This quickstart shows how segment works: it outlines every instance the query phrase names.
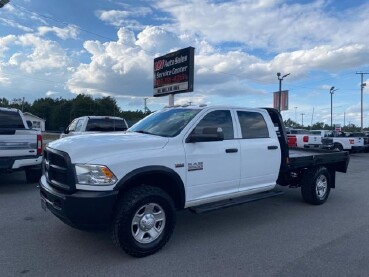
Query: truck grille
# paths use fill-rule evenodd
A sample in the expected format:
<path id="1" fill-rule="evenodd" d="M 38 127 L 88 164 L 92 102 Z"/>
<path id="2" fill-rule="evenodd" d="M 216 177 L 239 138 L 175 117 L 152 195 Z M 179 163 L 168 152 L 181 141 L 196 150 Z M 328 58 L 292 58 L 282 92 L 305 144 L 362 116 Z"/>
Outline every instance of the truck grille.
<path id="1" fill-rule="evenodd" d="M 48 183 L 55 188 L 64 190 L 71 191 L 75 190 L 75 182 L 74 173 L 70 159 L 67 153 L 48 148 L 44 149 L 44 164 L 45 176 Z"/>

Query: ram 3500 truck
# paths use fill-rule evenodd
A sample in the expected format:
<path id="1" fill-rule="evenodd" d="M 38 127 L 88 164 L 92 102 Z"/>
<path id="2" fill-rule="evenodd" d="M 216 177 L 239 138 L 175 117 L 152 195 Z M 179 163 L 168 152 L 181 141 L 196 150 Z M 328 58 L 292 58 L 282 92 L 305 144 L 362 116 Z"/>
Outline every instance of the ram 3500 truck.
<path id="1" fill-rule="evenodd" d="M 28 183 L 38 182 L 42 174 L 42 170 L 41 166 L 42 162 L 42 136 L 40 131 L 34 130 L 29 127 L 21 111 L 13 108 L 0 108 L 0 173 L 13 172 L 13 171 L 24 170 L 26 174 L 26 179 Z"/>
<path id="2" fill-rule="evenodd" d="M 113 242 L 132 256 L 141 257 L 153 254 L 164 246 L 171 236 L 176 222 L 176 210 L 188 208 L 199 213 L 278 195 L 281 191 L 275 191 L 276 185 L 295 187 L 301 187 L 302 198 L 307 202 L 314 205 L 323 204 L 327 199 L 331 189 L 335 187 L 336 171 L 346 172 L 349 160 L 348 152 L 293 150 L 288 149 L 285 130 L 281 116 L 276 110 L 268 108 L 254 109 L 231 107 L 183 106 L 165 108 L 145 118 L 133 126 L 125 133 L 95 134 L 65 138 L 49 143 L 44 152 L 44 164 L 45 172 L 40 181 L 41 205 L 69 225 L 78 228 L 88 228 L 92 226 L 111 226 Z"/>

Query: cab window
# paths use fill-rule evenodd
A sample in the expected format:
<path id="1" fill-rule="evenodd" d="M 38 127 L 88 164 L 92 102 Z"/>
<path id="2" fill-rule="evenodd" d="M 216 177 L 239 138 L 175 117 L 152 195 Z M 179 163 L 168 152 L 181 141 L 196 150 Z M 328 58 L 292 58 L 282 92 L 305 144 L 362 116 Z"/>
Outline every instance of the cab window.
<path id="1" fill-rule="evenodd" d="M 255 112 L 237 111 L 237 113 L 241 127 L 242 137 L 244 139 L 269 138 L 269 132 L 266 123 L 261 113 Z"/>
<path id="2" fill-rule="evenodd" d="M 77 121 L 75 129 L 76 132 L 80 132 L 82 130 L 83 120 L 84 119 L 81 119 Z"/>
<path id="3" fill-rule="evenodd" d="M 206 132 L 209 128 L 217 128 L 215 129 L 221 128 L 223 132 L 224 136 L 224 140 L 227 140 L 234 139 L 234 134 L 232 117 L 230 111 L 228 110 L 217 110 L 219 111 L 215 111 L 211 112 L 204 116 L 198 124 L 193 131 L 193 133 L 198 134 L 202 134 Z"/>

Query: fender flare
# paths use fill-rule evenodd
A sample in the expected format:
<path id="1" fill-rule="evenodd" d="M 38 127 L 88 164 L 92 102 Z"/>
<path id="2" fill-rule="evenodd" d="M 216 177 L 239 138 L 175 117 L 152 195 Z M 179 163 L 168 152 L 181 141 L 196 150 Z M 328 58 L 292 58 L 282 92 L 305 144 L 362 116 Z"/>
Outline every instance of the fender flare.
<path id="1" fill-rule="evenodd" d="M 185 204 L 185 191 L 184 184 L 180 176 L 173 169 L 163 166 L 147 166 L 138 168 L 126 174 L 117 184 L 113 190 L 123 190 L 129 186 L 134 180 L 140 178 L 145 177 L 145 175 L 156 174 L 160 174 L 164 175 L 173 180 L 174 180 L 173 184 L 175 193 L 175 196 L 169 193 L 171 197 L 175 198 L 176 206 L 182 209 Z"/>

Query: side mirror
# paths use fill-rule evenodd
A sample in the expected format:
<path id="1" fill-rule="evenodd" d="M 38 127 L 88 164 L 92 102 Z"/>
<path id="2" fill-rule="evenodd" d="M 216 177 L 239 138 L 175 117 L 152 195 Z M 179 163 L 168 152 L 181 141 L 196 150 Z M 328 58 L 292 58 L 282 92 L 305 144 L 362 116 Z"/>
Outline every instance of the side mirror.
<path id="1" fill-rule="evenodd" d="M 63 133 L 66 134 L 68 134 L 70 132 L 68 128 L 66 129 L 65 129 Z"/>
<path id="2" fill-rule="evenodd" d="M 203 142 L 220 141 L 224 140 L 224 134 L 222 128 L 214 127 L 207 127 L 209 128 L 204 128 L 202 133 L 201 134 L 191 133 L 186 140 L 187 143 Z"/>
<path id="3" fill-rule="evenodd" d="M 25 121 L 27 122 L 27 125 L 29 129 L 32 129 L 33 125 L 31 121 L 29 120 Z"/>

